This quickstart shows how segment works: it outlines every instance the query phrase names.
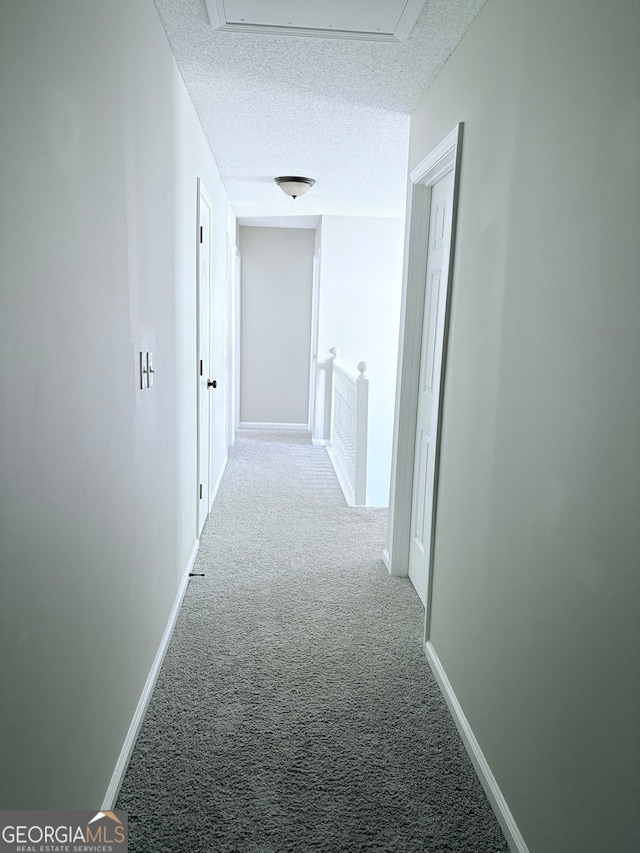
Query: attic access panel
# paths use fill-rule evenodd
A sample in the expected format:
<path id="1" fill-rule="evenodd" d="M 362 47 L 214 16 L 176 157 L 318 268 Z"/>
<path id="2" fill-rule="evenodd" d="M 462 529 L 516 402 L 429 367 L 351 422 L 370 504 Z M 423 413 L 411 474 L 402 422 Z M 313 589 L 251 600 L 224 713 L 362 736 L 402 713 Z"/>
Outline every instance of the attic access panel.
<path id="1" fill-rule="evenodd" d="M 239 32 L 397 42 L 402 42 L 408 39 L 427 0 L 322 0 L 318 2 L 295 0 L 205 0 L 212 27 L 217 30 Z"/>

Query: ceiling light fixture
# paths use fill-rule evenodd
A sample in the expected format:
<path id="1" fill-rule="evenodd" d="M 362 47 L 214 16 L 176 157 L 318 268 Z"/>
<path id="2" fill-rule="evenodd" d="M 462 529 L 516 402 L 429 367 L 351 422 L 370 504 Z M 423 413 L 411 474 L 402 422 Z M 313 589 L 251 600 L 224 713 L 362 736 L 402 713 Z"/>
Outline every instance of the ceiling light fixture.
<path id="1" fill-rule="evenodd" d="M 290 196 L 294 199 L 298 196 L 300 196 L 307 192 L 315 184 L 315 180 L 307 177 L 291 176 L 281 176 L 274 179 L 283 192 Z"/>

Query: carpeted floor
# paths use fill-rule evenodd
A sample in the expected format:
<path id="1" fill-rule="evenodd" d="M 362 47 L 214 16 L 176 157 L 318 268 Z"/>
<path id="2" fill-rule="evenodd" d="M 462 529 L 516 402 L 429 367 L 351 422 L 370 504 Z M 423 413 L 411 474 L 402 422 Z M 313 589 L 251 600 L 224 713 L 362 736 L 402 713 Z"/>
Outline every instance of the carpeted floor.
<path id="1" fill-rule="evenodd" d="M 390 578 L 380 558 L 385 539 L 386 511 L 347 508 L 324 448 L 312 447 L 308 437 L 293 433 L 241 431 L 203 535 L 196 570 L 206 576 L 192 578 L 171 644 L 116 806 L 129 812 L 131 853 L 362 853 L 496 853 L 509 850 L 421 650 L 423 609 L 409 581 Z"/>

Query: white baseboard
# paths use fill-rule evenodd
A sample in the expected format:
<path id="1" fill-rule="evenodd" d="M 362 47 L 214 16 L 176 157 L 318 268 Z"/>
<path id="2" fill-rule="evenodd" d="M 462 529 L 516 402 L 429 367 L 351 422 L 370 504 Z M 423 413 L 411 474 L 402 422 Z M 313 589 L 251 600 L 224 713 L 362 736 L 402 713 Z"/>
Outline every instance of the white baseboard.
<path id="1" fill-rule="evenodd" d="M 228 461 L 228 455 L 225 456 L 219 475 L 215 484 L 212 490 L 210 498 L 209 511 L 210 512 L 216 499 L 226 468 Z"/>
<path id="2" fill-rule="evenodd" d="M 329 440 L 327 439 L 322 439 L 312 438 L 312 445 L 315 446 L 325 446 L 325 447 L 329 445 Z"/>
<path id="3" fill-rule="evenodd" d="M 251 422 L 242 422 L 238 425 L 240 429 L 251 429 L 274 430 L 295 430 L 308 432 L 309 430 L 308 424 L 288 423 Z"/>
<path id="4" fill-rule="evenodd" d="M 385 547 L 382 552 L 382 559 L 384 563 L 384 564 L 389 572 L 391 571 L 390 564 L 390 555 L 387 547 Z"/>
<path id="5" fill-rule="evenodd" d="M 425 653 L 469 755 L 494 812 L 499 822 L 512 853 L 529 853 L 528 848 L 477 740 L 464 713 L 435 650 L 431 642 L 427 641 L 425 645 Z"/>
<path id="6" fill-rule="evenodd" d="M 101 809 L 109 811 L 113 809 L 139 733 L 168 647 L 189 581 L 189 574 L 192 570 L 198 553 L 199 541 L 196 541 L 183 574 L 166 627 L 133 717 L 102 804 Z"/>

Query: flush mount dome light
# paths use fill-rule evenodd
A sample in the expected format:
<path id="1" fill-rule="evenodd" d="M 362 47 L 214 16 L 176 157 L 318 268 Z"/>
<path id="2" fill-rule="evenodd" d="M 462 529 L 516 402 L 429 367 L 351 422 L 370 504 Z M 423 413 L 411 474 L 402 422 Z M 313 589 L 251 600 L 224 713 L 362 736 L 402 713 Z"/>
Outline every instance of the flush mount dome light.
<path id="1" fill-rule="evenodd" d="M 274 179 L 284 193 L 290 196 L 294 199 L 298 196 L 305 194 L 315 184 L 315 180 L 307 177 L 291 176 L 281 176 Z"/>

